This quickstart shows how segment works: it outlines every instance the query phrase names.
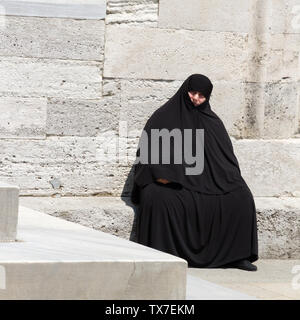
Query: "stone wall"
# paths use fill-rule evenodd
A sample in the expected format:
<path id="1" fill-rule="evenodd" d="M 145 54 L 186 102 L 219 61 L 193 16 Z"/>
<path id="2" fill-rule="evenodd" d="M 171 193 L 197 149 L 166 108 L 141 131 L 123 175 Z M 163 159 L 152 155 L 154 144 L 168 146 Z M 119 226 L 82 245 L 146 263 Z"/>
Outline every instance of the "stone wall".
<path id="1" fill-rule="evenodd" d="M 131 187 L 131 162 L 118 155 L 116 159 L 105 164 L 99 160 L 99 151 L 104 146 L 102 137 L 109 133 L 121 134 L 121 120 L 128 130 L 129 138 L 127 148 L 131 155 L 135 152 L 140 132 L 150 114 L 174 94 L 184 79 L 191 73 L 204 73 L 210 77 L 214 85 L 211 101 L 212 108 L 223 120 L 232 138 L 244 176 L 256 196 L 299 196 L 300 186 L 299 95 L 299 61 L 300 27 L 297 1 L 248 1 L 236 6 L 236 0 L 223 1 L 135 0 L 86 1 L 64 0 L 56 4 L 46 0 L 35 2 L 22 0 L 18 1 L 0 1 L 2 8 L 2 19 L 0 55 L 0 104 L 2 109 L 0 127 L 1 163 L 0 180 L 20 185 L 20 195 L 127 195 Z M 107 149 L 117 149 L 116 138 L 104 144 Z"/>

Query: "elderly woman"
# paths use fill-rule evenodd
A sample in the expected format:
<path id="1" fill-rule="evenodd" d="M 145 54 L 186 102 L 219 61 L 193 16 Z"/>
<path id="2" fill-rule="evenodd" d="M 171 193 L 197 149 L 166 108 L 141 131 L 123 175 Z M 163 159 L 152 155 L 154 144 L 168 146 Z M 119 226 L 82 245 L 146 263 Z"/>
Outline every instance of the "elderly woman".
<path id="1" fill-rule="evenodd" d="M 252 262 L 258 260 L 258 246 L 256 212 L 254 199 L 252 194 L 241 174 L 238 161 L 235 155 L 231 141 L 223 122 L 211 108 L 209 101 L 213 86 L 209 78 L 200 74 L 193 74 L 186 79 L 176 93 L 163 105 L 154 112 L 148 120 L 142 133 L 147 133 L 147 144 L 139 144 L 137 156 L 141 157 L 141 151 L 149 151 L 140 158 L 148 161 L 136 161 L 134 167 L 134 185 L 131 196 L 132 202 L 139 206 L 137 218 L 137 242 L 144 245 L 175 255 L 184 259 L 188 262 L 188 266 L 200 268 L 232 267 L 250 271 L 254 271 L 258 269 Z M 154 147 L 155 141 L 152 129 L 164 130 L 171 133 L 173 129 L 179 130 L 183 138 L 178 140 L 178 134 L 173 140 L 177 147 L 163 148 L 162 152 L 166 152 L 170 157 L 170 162 L 165 163 L 165 157 L 160 157 L 155 163 Z M 189 150 L 192 158 L 198 151 L 198 165 L 192 166 L 190 162 L 185 160 Z M 183 160 L 178 163 L 179 155 Z M 204 133 L 202 140 L 200 132 Z M 178 146 L 183 146 L 179 152 Z M 158 149 L 162 146 L 160 142 Z M 187 132 L 191 132 L 190 137 Z"/>

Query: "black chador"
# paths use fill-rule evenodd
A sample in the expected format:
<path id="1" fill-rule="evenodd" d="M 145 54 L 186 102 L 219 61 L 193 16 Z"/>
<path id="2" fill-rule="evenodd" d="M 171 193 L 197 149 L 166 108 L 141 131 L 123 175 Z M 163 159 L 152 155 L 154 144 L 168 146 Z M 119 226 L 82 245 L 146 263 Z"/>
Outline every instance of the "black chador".
<path id="1" fill-rule="evenodd" d="M 211 108 L 209 101 L 213 86 L 209 78 L 200 74 L 193 74 L 186 79 L 174 95 L 151 115 L 144 128 L 137 152 L 137 159 L 134 165 L 134 184 L 131 196 L 132 202 L 139 205 L 137 219 L 137 242 L 144 245 L 184 258 L 190 267 L 208 267 L 235 266 L 248 270 L 256 269 L 250 262 L 258 261 L 258 248 L 256 210 L 253 196 L 241 174 L 238 161 L 234 153 L 232 142 L 222 121 Z M 169 136 L 171 143 L 163 144 L 164 138 L 158 140 L 153 132 L 163 132 L 163 128 L 167 132 L 177 133 Z M 205 101 L 198 104 L 190 97 L 201 94 Z M 169 161 L 163 155 L 167 146 Z M 150 148 L 157 145 L 159 140 L 158 148 Z M 182 133 L 181 138 L 178 132 Z"/>

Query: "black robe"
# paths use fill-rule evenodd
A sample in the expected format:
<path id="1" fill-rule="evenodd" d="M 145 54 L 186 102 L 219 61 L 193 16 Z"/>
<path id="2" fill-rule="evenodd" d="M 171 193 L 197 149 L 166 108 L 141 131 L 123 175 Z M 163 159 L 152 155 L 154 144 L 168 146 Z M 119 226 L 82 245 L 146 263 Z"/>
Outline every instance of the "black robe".
<path id="1" fill-rule="evenodd" d="M 241 174 L 238 161 L 235 155 L 231 141 L 223 122 L 211 109 L 209 101 L 213 86 L 209 79 L 205 75 L 193 74 L 186 79 L 176 93 L 167 102 L 154 112 L 145 125 L 143 132 L 148 135 L 148 144 L 141 138 L 137 152 L 137 159 L 134 165 L 134 182 L 131 198 L 132 202 L 139 205 L 136 227 L 137 239 L 139 243 L 186 259 L 189 265 L 195 267 L 218 267 L 237 260 L 246 259 L 252 262 L 258 259 L 257 227 L 255 202 L 252 194 Z M 153 164 L 151 156 L 155 151 L 150 147 L 154 143 L 154 139 L 151 135 L 151 129 L 166 129 L 170 132 L 174 129 L 179 129 L 182 134 L 182 140 L 177 146 L 183 146 L 177 150 L 172 139 L 169 147 L 170 159 L 169 163 L 164 162 L 161 155 L 163 150 L 162 139 L 159 140 L 159 161 Z M 203 166 L 200 174 L 187 174 L 188 170 L 197 166 L 186 161 L 184 154 L 185 147 L 193 157 L 199 150 L 203 150 L 202 159 Z M 205 102 L 195 106 L 188 95 L 188 91 L 200 91 L 206 98 Z M 192 133 L 192 139 L 189 144 L 184 139 L 186 129 L 190 129 Z M 200 140 L 196 136 L 197 129 L 202 129 L 204 133 L 204 139 Z M 159 178 L 167 179 L 172 183 L 165 184 L 155 181 Z M 181 164 L 174 161 L 181 155 Z"/>

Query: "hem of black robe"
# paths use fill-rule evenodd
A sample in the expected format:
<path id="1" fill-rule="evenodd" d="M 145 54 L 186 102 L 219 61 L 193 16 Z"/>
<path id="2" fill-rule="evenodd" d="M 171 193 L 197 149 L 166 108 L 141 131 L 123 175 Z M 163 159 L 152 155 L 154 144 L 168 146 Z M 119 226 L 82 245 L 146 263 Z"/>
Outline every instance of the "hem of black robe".
<path id="1" fill-rule="evenodd" d="M 243 255 L 243 256 L 233 258 L 225 259 L 221 262 L 217 263 L 211 262 L 213 263 L 200 264 L 196 264 L 185 258 L 186 257 L 178 256 L 178 257 L 183 259 L 187 261 L 188 265 L 188 267 L 195 268 L 221 268 L 226 265 L 242 259 L 246 259 L 251 262 L 257 261 L 259 259 L 257 251 L 254 249 L 255 250 L 247 256 Z M 250 192 L 251 194 L 251 191 L 246 183 L 242 183 L 244 184 L 237 186 L 236 185 L 234 189 L 224 193 L 225 194 L 229 192 L 235 191 L 240 188 L 247 188 Z M 172 180 L 171 180 L 170 184 L 181 184 L 184 188 L 188 189 L 190 188 L 185 187 L 182 183 Z M 162 184 L 164 184 L 154 180 L 150 183 L 152 183 Z M 149 182 L 142 187 L 143 188 L 149 184 Z M 153 249 L 159 250 L 164 252 L 165 251 L 155 248 Z M 174 253 L 166 252 L 167 253 L 174 255 Z M 137 237 L 137 243 L 140 243 Z M 199 191 L 195 192 L 201 193 L 203 193 Z M 215 194 L 207 194 L 210 195 L 215 195 Z M 147 244 L 143 244 L 143 245 L 148 246 Z M 139 206 L 140 203 L 136 204 Z M 257 247 L 258 246 L 254 246 L 254 248 Z M 216 195 L 220 195 L 221 194 L 217 194 Z"/>
<path id="2" fill-rule="evenodd" d="M 226 260 L 226 258 L 223 262 L 219 263 L 212 263 L 204 265 L 201 265 L 192 263 L 186 259 L 184 258 L 182 258 L 188 262 L 188 267 L 191 268 L 222 268 L 224 265 L 224 267 L 229 264 L 240 260 L 245 259 L 251 262 L 251 263 L 257 261 L 259 258 L 258 254 L 254 253 L 247 256 L 244 255 L 234 259 L 235 260 L 230 259 Z"/>

